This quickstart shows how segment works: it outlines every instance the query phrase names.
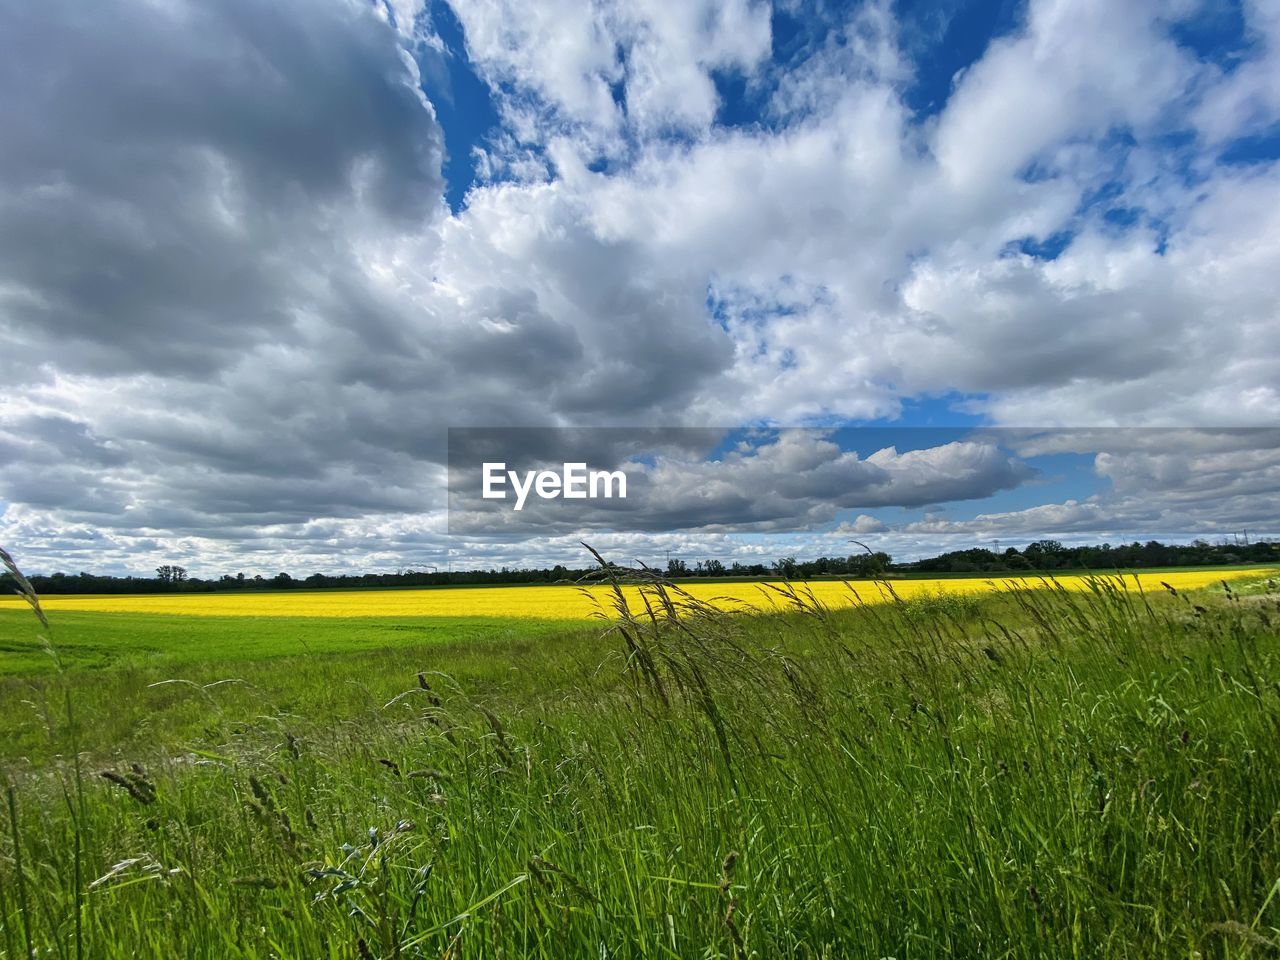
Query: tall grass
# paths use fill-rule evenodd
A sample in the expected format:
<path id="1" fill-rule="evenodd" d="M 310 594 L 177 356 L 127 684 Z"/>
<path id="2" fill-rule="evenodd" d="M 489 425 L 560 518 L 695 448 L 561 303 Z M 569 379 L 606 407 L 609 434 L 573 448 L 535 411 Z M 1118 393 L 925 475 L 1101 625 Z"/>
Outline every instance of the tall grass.
<path id="1" fill-rule="evenodd" d="M 773 587 L 776 615 L 727 616 L 650 573 L 602 565 L 601 578 L 613 588 L 603 638 L 547 653 L 547 661 L 519 694 L 467 689 L 430 664 L 367 717 L 293 711 L 246 717 L 234 739 L 158 741 L 136 755 L 98 759 L 77 778 L 78 754 L 8 777 L 8 828 L 0 842 L 0 957 L 548 957 L 1268 957 L 1280 937 L 1280 681 L 1274 596 L 1141 595 L 1103 577 L 1084 596 L 1045 585 L 979 601 L 913 600 L 831 612 L 797 586 Z M 95 723 L 55 697 L 48 724 Z M 577 657 L 592 670 L 565 669 Z"/>

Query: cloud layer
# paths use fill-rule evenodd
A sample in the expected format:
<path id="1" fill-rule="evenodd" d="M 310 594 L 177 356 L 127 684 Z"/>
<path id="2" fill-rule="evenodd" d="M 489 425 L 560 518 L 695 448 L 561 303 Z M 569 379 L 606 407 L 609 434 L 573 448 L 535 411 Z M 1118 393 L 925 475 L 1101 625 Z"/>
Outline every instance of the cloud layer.
<path id="1" fill-rule="evenodd" d="M 0 540 L 51 565 L 121 568 L 175 555 L 204 564 L 385 563 L 469 549 L 482 560 L 498 548 L 444 537 L 444 430 L 449 426 L 826 424 L 897 416 L 915 400 L 950 396 L 956 411 L 998 425 L 1271 425 L 1280 406 L 1280 166 L 1266 146 L 1280 120 L 1280 20 L 1263 0 L 1240 6 L 1243 35 L 1226 56 L 1184 39 L 1213 4 L 1030 0 L 1013 26 L 952 79 L 935 111 L 912 106 L 930 54 L 923 28 L 873 0 L 839 13 L 747 0 L 679 5 L 578 0 L 457 4 L 469 64 L 487 85 L 500 125 L 475 143 L 477 179 L 456 214 L 443 202 L 445 138 L 417 63 L 443 49 L 429 10 L 416 1 L 53 0 L 0 3 L 0 376 Z M 994 490 L 1021 482 L 970 451 L 905 454 L 792 470 L 777 451 L 714 467 L 688 462 L 662 482 L 676 493 L 658 529 L 747 526 L 812 527 L 848 510 L 949 501 L 976 477 Z M 1277 476 L 1267 454 L 1117 451 L 1097 464 L 1115 497 L 1001 512 L 982 529 L 1202 529 L 1268 515 Z M 978 536 L 974 521 L 934 520 L 907 535 Z M 822 24 L 784 36 L 784 23 Z"/>

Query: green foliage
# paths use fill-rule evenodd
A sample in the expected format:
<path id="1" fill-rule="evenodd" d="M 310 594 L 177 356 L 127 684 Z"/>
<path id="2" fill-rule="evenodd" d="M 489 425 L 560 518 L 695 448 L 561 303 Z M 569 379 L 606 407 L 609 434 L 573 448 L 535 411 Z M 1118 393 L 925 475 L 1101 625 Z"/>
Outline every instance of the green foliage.
<path id="1" fill-rule="evenodd" d="M 0 956 L 94 957 L 289 958 L 669 957 L 1266 957 L 1280 939 L 1280 651 L 1274 594 L 1135 595 L 1101 579 L 1088 595 L 1048 589 L 984 598 L 930 598 L 832 613 L 796 586 L 776 586 L 779 615 L 727 618 L 666 584 L 649 583 L 639 610 L 619 590 L 611 641 L 580 631 L 540 637 L 238 663 L 247 683 L 206 686 L 218 665 L 168 665 L 171 678 L 201 681 L 150 687 L 156 675 L 138 666 L 48 675 L 7 689 L 1 712 L 38 721 L 65 759 L 5 765 L 13 805 L 0 834 Z M 122 697 L 160 691 L 169 702 L 149 706 L 151 736 L 116 752 L 93 731 L 131 707 L 93 695 L 94 688 Z M 209 717 L 206 731 L 163 718 L 183 702 Z"/>
<path id="2" fill-rule="evenodd" d="M 785 556 L 771 564 L 707 559 L 690 563 L 679 557 L 668 558 L 664 569 L 671 580 L 695 577 L 749 579 L 876 578 L 890 571 L 896 576 L 1043 571 L 1092 571 L 1280 564 L 1280 542 L 1246 540 L 1213 544 L 1199 540 L 1189 544 L 1140 543 L 1067 547 L 1055 540 L 1037 540 L 1021 550 L 1011 546 L 999 552 L 979 547 L 948 552 L 934 557 L 895 563 L 888 553 L 873 551 L 856 541 L 860 549 L 851 555 L 803 560 Z M 314 574 L 300 580 L 283 571 L 272 577 L 225 574 L 215 580 L 188 576 L 184 567 L 167 565 L 156 568 L 156 578 L 60 573 L 29 578 L 37 591 L 47 594 L 135 594 L 179 592 L 408 588 L 575 582 L 593 571 L 555 566 L 551 568 L 507 568 L 483 570 L 402 570 L 396 573 Z M 0 592 L 13 587 L 8 574 L 0 569 Z"/>

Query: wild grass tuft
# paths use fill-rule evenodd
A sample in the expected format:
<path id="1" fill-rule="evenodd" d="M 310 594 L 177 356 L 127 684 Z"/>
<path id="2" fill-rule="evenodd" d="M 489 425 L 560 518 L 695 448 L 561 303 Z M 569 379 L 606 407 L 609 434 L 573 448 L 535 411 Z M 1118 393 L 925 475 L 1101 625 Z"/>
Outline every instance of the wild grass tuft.
<path id="1" fill-rule="evenodd" d="M 48 745 L 29 762 L 4 751 L 6 827 L 0 840 L 0 956 L 254 958 L 708 957 L 1121 958 L 1273 956 L 1280 940 L 1280 604 L 1273 590 L 1138 593 L 1116 577 L 1096 577 L 1082 593 L 1048 581 L 982 598 L 951 595 L 829 609 L 798 584 L 772 585 L 772 615 L 728 614 L 644 569 L 624 570 L 597 556 L 610 607 L 603 629 L 470 649 L 429 646 L 395 656 L 323 656 L 238 665 L 237 684 L 220 683 L 202 667 L 185 676 L 70 671 L 28 693 L 47 702 Z M 155 698 L 148 735 L 120 742 L 102 738 L 131 696 Z M 30 724 L 30 708 L 5 701 L 5 723 Z M 185 710 L 204 720 L 165 724 L 163 713 Z M 84 731 L 71 753 L 65 725 Z"/>

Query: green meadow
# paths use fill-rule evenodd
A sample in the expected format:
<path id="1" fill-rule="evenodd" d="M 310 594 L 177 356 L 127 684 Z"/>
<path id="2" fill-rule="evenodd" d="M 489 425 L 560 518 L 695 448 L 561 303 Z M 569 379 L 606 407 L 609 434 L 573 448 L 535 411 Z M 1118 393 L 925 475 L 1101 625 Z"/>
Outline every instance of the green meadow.
<path id="1" fill-rule="evenodd" d="M 1264 579 L 1194 592 L 1125 593 L 1103 578 L 1086 594 L 1050 589 L 933 597 L 834 612 L 782 584 L 784 614 L 728 616 L 657 581 L 608 628 L 602 623 L 278 621 L 55 612 L 46 631 L 30 612 L 0 619 L 7 675 L 0 679 L 0 957 L 84 958 L 879 957 L 1268 957 L 1280 947 L 1280 598 Z"/>
<path id="2" fill-rule="evenodd" d="M 64 667 L 100 670 L 230 663 L 312 655 L 347 654 L 402 648 L 422 649 L 444 643 L 463 644 L 519 641 L 583 626 L 580 620 L 520 620 L 486 617 L 242 617 L 103 612 L 57 611 L 50 614 L 54 627 L 48 634 Z M 58 666 L 34 630 L 30 611 L 14 607 L 0 610 L 0 677 L 44 673 Z"/>

